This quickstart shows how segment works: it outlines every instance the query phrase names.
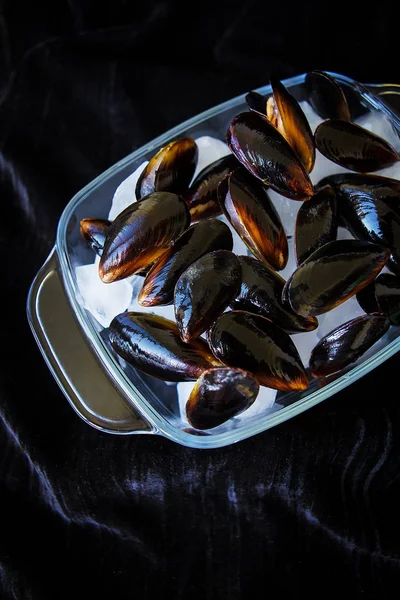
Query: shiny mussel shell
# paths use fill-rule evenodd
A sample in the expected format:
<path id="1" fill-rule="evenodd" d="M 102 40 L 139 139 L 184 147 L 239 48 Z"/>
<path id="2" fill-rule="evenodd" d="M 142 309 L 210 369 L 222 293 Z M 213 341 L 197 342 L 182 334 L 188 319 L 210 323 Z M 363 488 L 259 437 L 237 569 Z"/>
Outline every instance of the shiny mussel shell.
<path id="1" fill-rule="evenodd" d="M 283 84 L 277 78 L 271 78 L 271 84 L 273 92 L 273 96 L 268 100 L 267 109 L 267 116 L 287 141 L 295 152 L 307 171 L 310 172 L 313 168 L 315 160 L 315 148 L 314 137 L 306 117 L 297 100 L 291 95 Z"/>
<path id="2" fill-rule="evenodd" d="M 313 195 L 313 187 L 307 172 L 292 148 L 275 127 L 264 117 L 256 112 L 244 112 L 235 116 L 228 130 L 226 140 L 229 147 L 238 160 L 255 176 L 280 194 L 295 200 L 307 200 Z"/>
<path id="3" fill-rule="evenodd" d="M 308 386 L 308 378 L 296 348 L 289 335 L 266 318 L 243 311 L 225 312 L 216 322 L 208 334 L 209 343 L 216 357 L 228 366 L 242 368 L 252 373 L 257 379 L 261 385 L 284 391 L 297 390 L 305 390 Z"/>
<path id="4" fill-rule="evenodd" d="M 101 256 L 108 231 L 111 222 L 105 219 L 91 218 L 85 218 L 80 221 L 80 232 L 83 238 L 91 248 L 97 254 Z"/>
<path id="5" fill-rule="evenodd" d="M 297 265 L 301 264 L 304 260 L 318 248 L 326 243 L 336 239 L 337 231 L 336 205 L 335 194 L 332 187 L 328 185 L 319 190 L 309 201 L 302 204 L 297 214 L 295 229 L 295 246 L 297 261 Z"/>
<path id="6" fill-rule="evenodd" d="M 198 159 L 198 149 L 195 141 L 191 138 L 184 138 L 172 142 L 160 149 L 157 153 L 149 162 L 139 177 L 136 188 L 136 198 L 140 199 L 154 192 L 166 191 L 178 194 L 182 194 L 187 190 L 195 171 Z"/>
<path id="7" fill-rule="evenodd" d="M 196 380 L 205 370 L 221 365 L 213 356 L 206 342 L 201 339 L 195 340 L 189 344 L 182 343 L 176 323 L 159 316 L 134 312 L 125 312 L 116 316 L 111 323 L 109 329 L 109 340 L 116 353 L 136 368 L 154 377 L 168 381 L 179 381 Z"/>
<path id="8" fill-rule="evenodd" d="M 348 185 L 374 195 L 374 198 L 382 200 L 393 201 L 400 200 L 400 180 L 367 173 L 344 172 L 330 175 L 320 180 L 316 186 L 317 189 L 326 185 L 331 185 L 336 192 L 339 185 Z"/>
<path id="9" fill-rule="evenodd" d="M 318 342 L 312 351 L 310 359 L 310 367 L 312 376 L 316 378 L 324 377 L 335 373 L 343 369 L 353 363 L 384 335 L 390 325 L 389 321 L 384 315 L 374 314 L 371 314 L 358 317 L 343 324 L 332 331 Z"/>
<path id="10" fill-rule="evenodd" d="M 276 325 L 289 333 L 295 333 L 315 330 L 318 326 L 318 320 L 314 317 L 305 318 L 293 312 L 289 306 L 284 306 L 281 301 L 282 291 L 286 281 L 271 268 L 263 264 L 254 258 L 246 256 L 238 256 L 242 271 L 242 281 L 239 293 L 230 305 L 232 309 L 245 311 L 263 316 L 269 319 Z"/>
<path id="11" fill-rule="evenodd" d="M 252 375 L 240 369 L 232 369 L 227 367 L 209 370 L 204 372 L 197 381 L 190 395 L 186 405 L 186 412 L 189 423 L 194 427 L 201 430 L 215 427 L 225 422 L 250 407 L 257 397 L 259 390 L 259 385 Z"/>
<path id="12" fill-rule="evenodd" d="M 255 91 L 251 91 L 246 95 L 245 99 L 248 106 L 251 110 L 259 113 L 265 117 L 267 113 L 267 99 L 261 94 Z"/>
<path id="13" fill-rule="evenodd" d="M 377 243 L 391 250 L 390 265 L 396 272 L 400 272 L 400 217 L 390 207 L 387 203 L 376 198 L 374 193 L 366 189 L 346 184 L 337 185 L 337 207 L 341 220 L 355 237 Z"/>
<path id="14" fill-rule="evenodd" d="M 360 306 L 365 313 L 370 313 L 381 312 L 375 296 L 375 286 L 377 279 L 374 279 L 366 286 L 362 289 L 356 294 L 356 298 Z M 379 277 L 383 274 L 381 274 L 377 277 Z"/>
<path id="15" fill-rule="evenodd" d="M 317 113 L 324 119 L 338 119 L 350 121 L 350 110 L 343 90 L 339 83 L 331 76 L 327 72 L 315 70 L 307 73 L 305 82 L 309 96 L 308 101 Z"/>
<path id="16" fill-rule="evenodd" d="M 257 258 L 279 270 L 284 268 L 288 259 L 288 248 L 287 239 L 280 218 L 268 196 L 267 189 L 244 169 L 240 168 L 224 179 L 219 187 L 218 196 L 223 212 L 240 237 Z"/>
<path id="17" fill-rule="evenodd" d="M 318 150 L 328 159 L 345 168 L 364 173 L 378 170 L 390 166 L 399 160 L 399 156 L 396 150 L 382 138 L 358 125 L 351 122 L 338 119 L 331 119 L 320 124 L 315 131 L 315 140 Z"/>
<path id="18" fill-rule="evenodd" d="M 181 337 L 186 342 L 197 337 L 209 328 L 217 318 L 226 308 L 237 294 L 241 283 L 241 269 L 239 261 L 234 253 L 224 250 L 218 250 L 205 255 L 190 265 L 182 274 L 176 283 L 174 296 L 175 316 Z"/>
<path id="19" fill-rule="evenodd" d="M 284 299 L 288 301 L 293 310 L 304 317 L 320 315 L 336 307 L 355 294 L 375 278 L 389 258 L 389 250 L 373 243 L 359 240 L 337 240 L 328 243 L 318 249 L 305 260 L 294 272 L 287 281 L 282 293 Z"/>
<path id="20" fill-rule="evenodd" d="M 221 208 L 218 201 L 217 192 L 218 186 L 221 180 L 240 165 L 233 155 L 228 155 L 210 164 L 201 171 L 193 182 L 188 191 L 184 196 L 189 208 L 192 223 L 197 222 L 203 219 L 221 214 Z"/>
<path id="21" fill-rule="evenodd" d="M 143 306 L 153 306 L 173 303 L 174 297 L 174 287 L 181 274 L 192 263 L 208 252 L 219 249 L 232 250 L 233 244 L 232 234 L 228 226 L 221 221 L 214 219 L 208 219 L 192 226 L 188 229 L 163 253 L 150 270 L 144 282 L 138 298 L 139 303 Z"/>
<path id="22" fill-rule="evenodd" d="M 129 206 L 117 216 L 110 226 L 99 265 L 99 276 L 105 284 L 122 279 L 142 270 L 152 263 L 167 249 L 171 242 L 180 236 L 190 223 L 190 216 L 186 204 L 182 198 L 168 192 L 156 192 Z"/>
<path id="23" fill-rule="evenodd" d="M 375 281 L 375 295 L 380 311 L 384 313 L 389 319 L 392 325 L 396 326 L 400 325 L 400 277 L 398 276 L 387 273 L 381 273 Z"/>

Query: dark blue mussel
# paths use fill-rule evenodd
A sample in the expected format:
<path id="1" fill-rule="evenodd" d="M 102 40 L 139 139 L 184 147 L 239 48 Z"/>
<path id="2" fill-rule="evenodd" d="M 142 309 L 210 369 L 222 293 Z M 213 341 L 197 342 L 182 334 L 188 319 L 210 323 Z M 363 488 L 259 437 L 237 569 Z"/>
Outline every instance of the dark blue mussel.
<path id="1" fill-rule="evenodd" d="M 338 119 L 350 121 L 350 110 L 343 89 L 337 80 L 325 71 L 314 70 L 307 73 L 305 82 L 308 93 L 308 101 L 317 113 L 324 119 Z"/>

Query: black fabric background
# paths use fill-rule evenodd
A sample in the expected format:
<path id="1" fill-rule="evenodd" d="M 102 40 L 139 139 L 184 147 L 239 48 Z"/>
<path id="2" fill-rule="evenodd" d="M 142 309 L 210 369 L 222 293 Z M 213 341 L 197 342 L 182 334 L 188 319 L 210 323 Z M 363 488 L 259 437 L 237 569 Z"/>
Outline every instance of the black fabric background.
<path id="1" fill-rule="evenodd" d="M 340 72 L 364 82 L 400 81 L 398 58 L 398 24 L 388 5 L 380 5 L 367 17 L 349 5 L 252 1 L 235 5 L 229 2 L 133 2 L 114 0 L 104 5 L 93 0 L 24 3 L 18 0 L 0 3 L 0 168 L 2 296 L 0 392 L 0 599 L 51 600 L 62 598 L 202 598 L 295 597 L 301 591 L 314 598 L 347 593 L 352 598 L 396 598 L 400 582 L 399 472 L 400 420 L 397 355 L 349 388 L 297 418 L 235 446 L 212 451 L 195 451 L 154 436 L 115 437 L 92 430 L 72 412 L 44 363 L 26 322 L 25 303 L 30 283 L 52 248 L 59 216 L 73 194 L 130 151 L 188 117 L 229 98 L 266 83 L 272 70 L 282 78 L 317 68 Z"/>

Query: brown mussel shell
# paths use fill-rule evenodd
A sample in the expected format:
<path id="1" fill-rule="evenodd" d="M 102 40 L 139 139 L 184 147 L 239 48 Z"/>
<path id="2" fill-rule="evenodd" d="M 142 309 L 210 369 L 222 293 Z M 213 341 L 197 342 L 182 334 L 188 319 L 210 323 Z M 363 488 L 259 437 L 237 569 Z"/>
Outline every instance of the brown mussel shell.
<path id="1" fill-rule="evenodd" d="M 240 165 L 232 154 L 227 156 L 223 157 L 204 168 L 197 176 L 184 196 L 189 208 L 192 223 L 221 214 L 221 208 L 218 201 L 217 190 L 219 184 L 223 178 Z"/>
<path id="2" fill-rule="evenodd" d="M 193 177 L 197 165 L 198 157 L 198 148 L 195 142 L 192 138 L 184 138 L 172 142 L 159 150 L 152 158 L 144 169 L 139 178 L 136 187 L 136 198 L 140 199 L 154 192 L 160 192 L 164 191 L 179 194 L 185 193 Z"/>
<path id="3" fill-rule="evenodd" d="M 300 264 L 318 248 L 326 243 L 336 239 L 337 231 L 337 226 L 335 192 L 331 186 L 328 185 L 319 189 L 309 201 L 302 204 L 297 214 L 295 229 L 295 248 L 298 266 Z"/>
<path id="4" fill-rule="evenodd" d="M 331 185 L 336 193 L 340 185 L 350 186 L 359 189 L 360 193 L 364 191 L 375 198 L 381 200 L 400 204 L 400 181 L 396 179 L 367 173 L 344 172 L 330 175 L 320 180 L 316 186 L 316 190 L 327 185 Z"/>
<path id="5" fill-rule="evenodd" d="M 224 214 L 235 230 L 254 255 L 261 261 L 272 266 L 278 270 L 283 269 L 287 263 L 288 257 L 288 248 L 287 239 L 280 218 L 268 196 L 267 189 L 244 169 L 240 168 L 224 179 L 220 185 L 218 192 L 218 197 Z"/>
<path id="6" fill-rule="evenodd" d="M 182 274 L 176 283 L 174 295 L 175 316 L 179 331 L 182 339 L 187 342 L 199 336 L 209 328 L 217 318 L 229 305 L 238 292 L 241 282 L 241 269 L 239 261 L 235 254 L 226 250 L 217 250 L 203 256 L 189 266 Z"/>
<path id="7" fill-rule="evenodd" d="M 206 342 L 201 339 L 195 340 L 189 344 L 182 343 L 176 323 L 156 315 L 133 312 L 126 312 L 118 315 L 114 318 L 109 327 L 109 339 L 112 347 L 118 355 L 138 369 L 154 377 L 167 381 L 181 381 L 196 380 L 205 370 L 221 365 L 213 356 Z"/>
<path id="8" fill-rule="evenodd" d="M 250 407 L 256 399 L 259 392 L 259 384 L 251 374 L 241 370 L 226 367 L 213 369 L 204 372 L 197 381 L 190 395 L 186 405 L 186 412 L 188 421 L 194 428 L 202 430 L 217 427 Z"/>
<path id="9" fill-rule="evenodd" d="M 384 335 L 390 326 L 390 322 L 384 315 L 378 314 L 369 314 L 358 317 L 343 324 L 336 328 L 318 342 L 312 351 L 310 359 L 310 367 L 312 376 L 316 378 L 324 377 L 340 371 L 357 360 L 375 343 Z"/>
<path id="10" fill-rule="evenodd" d="M 339 83 L 334 78 L 324 71 L 313 70 L 307 73 L 305 82 L 309 97 L 308 101 L 317 113 L 324 119 L 339 119 L 349 121 L 351 120 L 349 107 L 343 90 Z"/>
<path id="11" fill-rule="evenodd" d="M 110 221 L 105 219 L 91 218 L 85 218 L 80 221 L 80 232 L 83 238 L 91 248 L 97 254 L 101 256 L 110 225 Z"/>
<path id="12" fill-rule="evenodd" d="M 380 311 L 384 313 L 389 319 L 391 324 L 396 326 L 400 325 L 400 277 L 398 276 L 387 273 L 381 273 L 375 281 L 375 295 Z"/>
<path id="13" fill-rule="evenodd" d="M 379 170 L 392 165 L 399 160 L 399 155 L 395 149 L 382 138 L 355 123 L 338 119 L 331 119 L 321 123 L 315 130 L 315 142 L 318 149 L 325 157 L 344 168 L 364 173 Z"/>
<path id="14" fill-rule="evenodd" d="M 349 231 L 357 238 L 371 241 L 390 249 L 391 255 L 389 267 L 400 273 L 400 216 L 390 208 L 389 204 L 376 198 L 374 193 L 363 187 L 340 184 L 337 188 L 337 207 L 341 220 Z"/>
<path id="15" fill-rule="evenodd" d="M 254 91 L 250 91 L 245 97 L 246 102 L 250 110 L 257 112 L 261 114 L 265 117 L 267 113 L 267 99 L 261 94 Z"/>
<path id="16" fill-rule="evenodd" d="M 182 198 L 169 192 L 156 192 L 129 206 L 117 216 L 110 226 L 99 265 L 99 275 L 104 283 L 108 283 L 125 278 L 147 267 L 159 257 L 167 249 L 171 242 L 178 238 L 189 225 L 190 221 L 190 215 L 186 204 Z"/>
<path id="17" fill-rule="evenodd" d="M 216 322 L 208 334 L 209 343 L 215 356 L 228 366 L 242 368 L 254 375 L 261 385 L 284 391 L 303 390 L 308 387 L 308 378 L 298 352 L 289 335 L 266 318 L 243 311 L 225 312 Z"/>
<path id="18" fill-rule="evenodd" d="M 239 161 L 251 173 L 265 184 L 284 196 L 297 200 L 307 200 L 313 195 L 313 186 L 306 170 L 294 151 L 285 139 L 274 126 L 264 117 L 256 112 L 244 112 L 235 116 L 230 125 L 226 138 L 229 148 Z"/>
<path id="19" fill-rule="evenodd" d="M 143 306 L 153 306 L 173 303 L 175 285 L 180 276 L 189 265 L 209 252 L 220 249 L 232 250 L 233 244 L 232 234 L 228 226 L 220 220 L 208 219 L 191 226 L 159 258 L 148 273 L 144 282 L 138 298 L 139 303 Z"/>
<path id="20" fill-rule="evenodd" d="M 371 242 L 356 240 L 337 240 L 328 243 L 318 249 L 303 262 L 288 279 L 283 290 L 283 300 L 288 301 L 293 311 L 305 317 L 320 315 L 336 307 L 355 294 L 376 277 L 389 258 L 389 250 Z"/>
<path id="21" fill-rule="evenodd" d="M 274 270 L 254 258 L 247 256 L 238 256 L 242 272 L 242 281 L 239 293 L 230 305 L 232 309 L 245 311 L 263 316 L 269 319 L 277 326 L 292 334 L 295 333 L 315 330 L 318 326 L 318 320 L 314 317 L 305 318 L 293 312 L 289 306 L 284 306 L 281 301 L 282 291 L 286 281 Z"/>
<path id="22" fill-rule="evenodd" d="M 314 137 L 306 117 L 297 100 L 293 97 L 282 83 L 277 78 L 271 78 L 271 84 L 273 92 L 273 102 L 276 107 L 268 107 L 272 114 L 272 122 L 277 128 L 293 149 L 304 166 L 307 172 L 311 172 L 315 162 L 315 146 Z M 279 117 L 275 119 L 275 112 L 279 113 Z"/>

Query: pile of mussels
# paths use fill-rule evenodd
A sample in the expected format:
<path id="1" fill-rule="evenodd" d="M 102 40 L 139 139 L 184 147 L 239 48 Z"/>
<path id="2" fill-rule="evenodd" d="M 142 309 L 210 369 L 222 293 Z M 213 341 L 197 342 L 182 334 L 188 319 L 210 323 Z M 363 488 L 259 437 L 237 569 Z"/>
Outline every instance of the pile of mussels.
<path id="1" fill-rule="evenodd" d="M 385 140 L 352 122 L 344 92 L 338 82 L 324 71 L 311 71 L 306 78 L 311 104 L 324 120 L 313 134 L 299 104 L 279 80 L 271 79 L 272 95 L 268 99 L 253 91 L 245 97 L 250 110 L 236 115 L 230 124 L 226 138 L 231 154 L 207 166 L 191 183 L 197 163 L 198 150 L 193 138 L 178 139 L 161 148 L 145 167 L 136 185 L 136 200 L 111 222 L 91 217 L 80 222 L 82 236 L 100 256 L 99 277 L 108 284 L 138 273 L 145 277 L 138 301 L 144 307 L 174 303 L 176 322 L 151 314 L 127 311 L 116 316 L 109 326 L 109 340 L 115 352 L 141 371 L 166 381 L 197 380 L 186 406 L 188 422 L 197 429 L 213 428 L 248 408 L 255 401 L 261 385 L 284 391 L 307 389 L 310 380 L 289 334 L 317 329 L 318 317 L 355 295 L 366 314 L 342 324 L 319 341 L 310 355 L 310 371 L 313 378 L 329 377 L 353 363 L 393 325 L 400 325 L 400 181 L 369 174 L 400 161 L 400 155 Z M 288 259 L 288 242 L 280 219 L 268 196 L 268 187 L 291 199 L 303 202 L 297 216 L 294 235 L 298 267 L 286 281 L 276 272 L 284 268 Z M 329 176 L 313 187 L 309 175 L 314 165 L 316 149 L 348 172 Z M 234 255 L 230 227 L 214 217 L 223 213 L 255 257 Z M 336 240 L 338 222 L 349 230 L 356 239 Z M 385 265 L 395 274 L 380 272 Z"/>

